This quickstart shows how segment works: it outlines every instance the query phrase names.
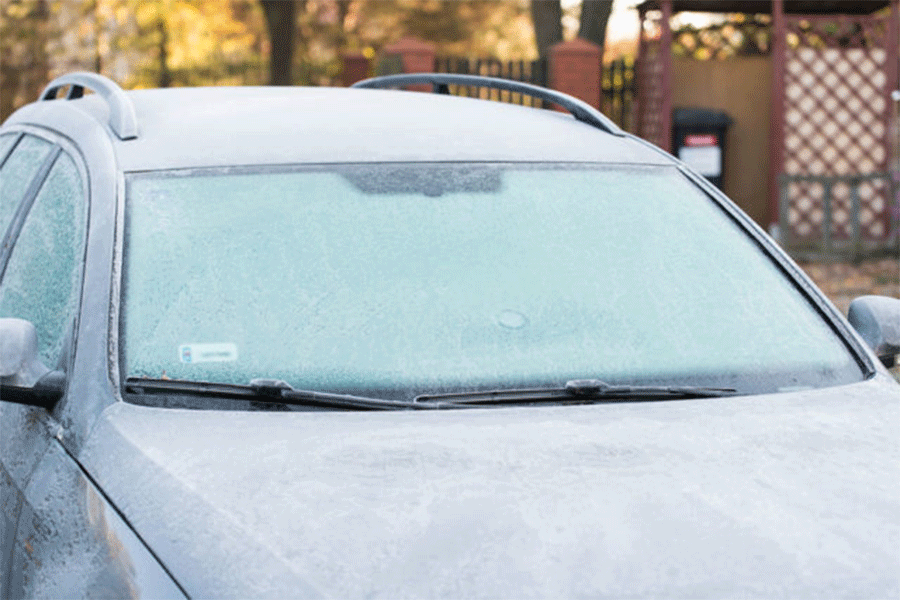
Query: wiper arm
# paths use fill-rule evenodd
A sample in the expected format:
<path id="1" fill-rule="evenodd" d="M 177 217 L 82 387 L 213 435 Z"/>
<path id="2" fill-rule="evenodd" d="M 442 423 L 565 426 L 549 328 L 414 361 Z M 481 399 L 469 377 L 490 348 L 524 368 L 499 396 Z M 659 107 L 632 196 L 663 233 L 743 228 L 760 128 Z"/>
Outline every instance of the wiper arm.
<path id="1" fill-rule="evenodd" d="M 414 402 L 389 400 L 342 394 L 295 389 L 284 381 L 271 379 L 254 379 L 247 385 L 217 383 L 213 382 L 166 379 L 142 378 L 131 377 L 126 380 L 125 388 L 128 392 L 138 394 L 181 394 L 284 404 L 303 405 L 350 410 L 416 410 L 446 408 L 443 404 L 418 404 Z"/>
<path id="2" fill-rule="evenodd" d="M 504 389 L 474 392 L 439 394 L 424 394 L 416 397 L 413 402 L 424 404 L 435 402 L 441 402 L 459 405 L 479 405 L 558 402 L 563 403 L 586 403 L 616 400 L 646 400 L 679 399 L 726 396 L 735 394 L 737 390 L 730 388 L 717 388 L 690 386 L 635 386 L 611 385 L 597 379 L 581 379 L 566 382 L 565 387 L 555 388 Z"/>

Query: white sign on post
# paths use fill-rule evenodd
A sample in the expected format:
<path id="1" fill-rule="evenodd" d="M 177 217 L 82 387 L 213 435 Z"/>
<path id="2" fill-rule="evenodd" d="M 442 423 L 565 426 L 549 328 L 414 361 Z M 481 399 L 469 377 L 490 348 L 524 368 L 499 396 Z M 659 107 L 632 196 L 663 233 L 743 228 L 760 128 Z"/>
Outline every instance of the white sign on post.
<path id="1" fill-rule="evenodd" d="M 705 177 L 717 177 L 722 175 L 722 150 L 715 135 L 709 134 L 690 134 L 685 136 L 684 145 L 679 149 L 678 158 Z"/>
<path id="2" fill-rule="evenodd" d="M 717 177 L 721 175 L 721 148 L 717 146 L 707 146 L 705 147 L 682 147 L 679 151 L 679 159 L 698 172 L 702 175 L 708 177 Z"/>

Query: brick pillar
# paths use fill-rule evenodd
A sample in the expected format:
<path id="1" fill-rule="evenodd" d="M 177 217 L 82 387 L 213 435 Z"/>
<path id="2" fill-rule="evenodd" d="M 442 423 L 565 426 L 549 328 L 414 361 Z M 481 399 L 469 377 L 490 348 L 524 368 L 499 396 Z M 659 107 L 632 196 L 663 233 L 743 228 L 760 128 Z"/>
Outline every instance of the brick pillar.
<path id="1" fill-rule="evenodd" d="M 550 48 L 550 72 L 549 82 L 551 88 L 569 94 L 586 102 L 596 108 L 600 109 L 601 91 L 601 60 L 602 50 L 598 45 L 583 39 L 577 38 L 571 41 L 558 43 Z"/>
<path id="2" fill-rule="evenodd" d="M 365 79 L 369 77 L 371 72 L 371 61 L 361 53 L 346 53 L 342 55 L 342 67 L 341 80 L 343 85 L 348 87 L 357 82 Z"/>
<path id="3" fill-rule="evenodd" d="M 413 37 L 405 37 L 384 47 L 382 51 L 383 55 L 399 57 L 404 73 L 411 73 L 434 72 L 436 53 L 434 45 Z M 413 85 L 409 89 L 421 91 L 431 91 L 431 85 Z"/>

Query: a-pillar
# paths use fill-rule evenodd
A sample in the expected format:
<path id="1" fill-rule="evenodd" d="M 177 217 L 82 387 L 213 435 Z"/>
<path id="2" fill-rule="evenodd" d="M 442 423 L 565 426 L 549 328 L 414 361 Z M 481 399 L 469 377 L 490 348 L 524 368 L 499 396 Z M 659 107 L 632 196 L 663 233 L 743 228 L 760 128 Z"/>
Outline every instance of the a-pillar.
<path id="1" fill-rule="evenodd" d="M 600 108 L 601 94 L 601 67 L 602 49 L 598 45 L 583 39 L 577 38 L 570 41 L 558 43 L 550 48 L 550 68 L 549 79 L 550 87 L 578 98 L 598 109 Z"/>

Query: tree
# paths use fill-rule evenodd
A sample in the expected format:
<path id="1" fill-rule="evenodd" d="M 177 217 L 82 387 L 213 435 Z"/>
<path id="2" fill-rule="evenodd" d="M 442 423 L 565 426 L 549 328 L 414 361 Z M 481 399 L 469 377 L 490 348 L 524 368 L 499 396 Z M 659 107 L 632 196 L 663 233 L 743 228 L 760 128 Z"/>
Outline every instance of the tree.
<path id="1" fill-rule="evenodd" d="M 563 12 L 560 0 L 531 0 L 531 12 L 538 52 L 541 57 L 545 57 L 549 51 L 550 47 L 563 40 L 562 19 Z M 612 7 L 613 0 L 582 0 L 578 36 L 594 43 L 603 48 L 605 44 L 606 30 Z"/>
<path id="2" fill-rule="evenodd" d="M 531 12 L 535 33 L 536 43 L 539 56 L 544 58 L 548 54 L 550 47 L 563 40 L 562 19 L 562 9 L 560 0 L 531 0 Z"/>
<path id="3" fill-rule="evenodd" d="M 613 0 L 582 0 L 581 16 L 578 36 L 594 43 L 598 45 L 601 49 L 605 47 L 606 30 L 612 8 Z"/>
<path id="4" fill-rule="evenodd" d="M 270 85 L 291 85 L 293 81 L 293 73 L 294 41 L 296 28 L 297 0 L 261 0 L 270 40 L 270 56 L 269 81 Z"/>
<path id="5" fill-rule="evenodd" d="M 329 84 L 335 82 L 341 71 L 341 53 L 358 52 L 371 57 L 377 55 L 381 48 L 406 36 L 414 36 L 433 44 L 440 56 L 489 56 L 503 60 L 533 58 L 535 53 L 531 36 L 532 26 L 527 0 L 483 0 L 466 2 L 453 0 L 308 0 L 305 7 L 298 9 L 297 56 L 295 82 L 303 84 Z"/>
<path id="6" fill-rule="evenodd" d="M 0 3 L 0 120 L 4 120 L 16 108 L 24 103 L 34 101 L 49 80 L 49 58 L 46 51 L 48 37 L 51 35 L 49 18 L 50 12 L 47 0 L 8 0 Z"/>

